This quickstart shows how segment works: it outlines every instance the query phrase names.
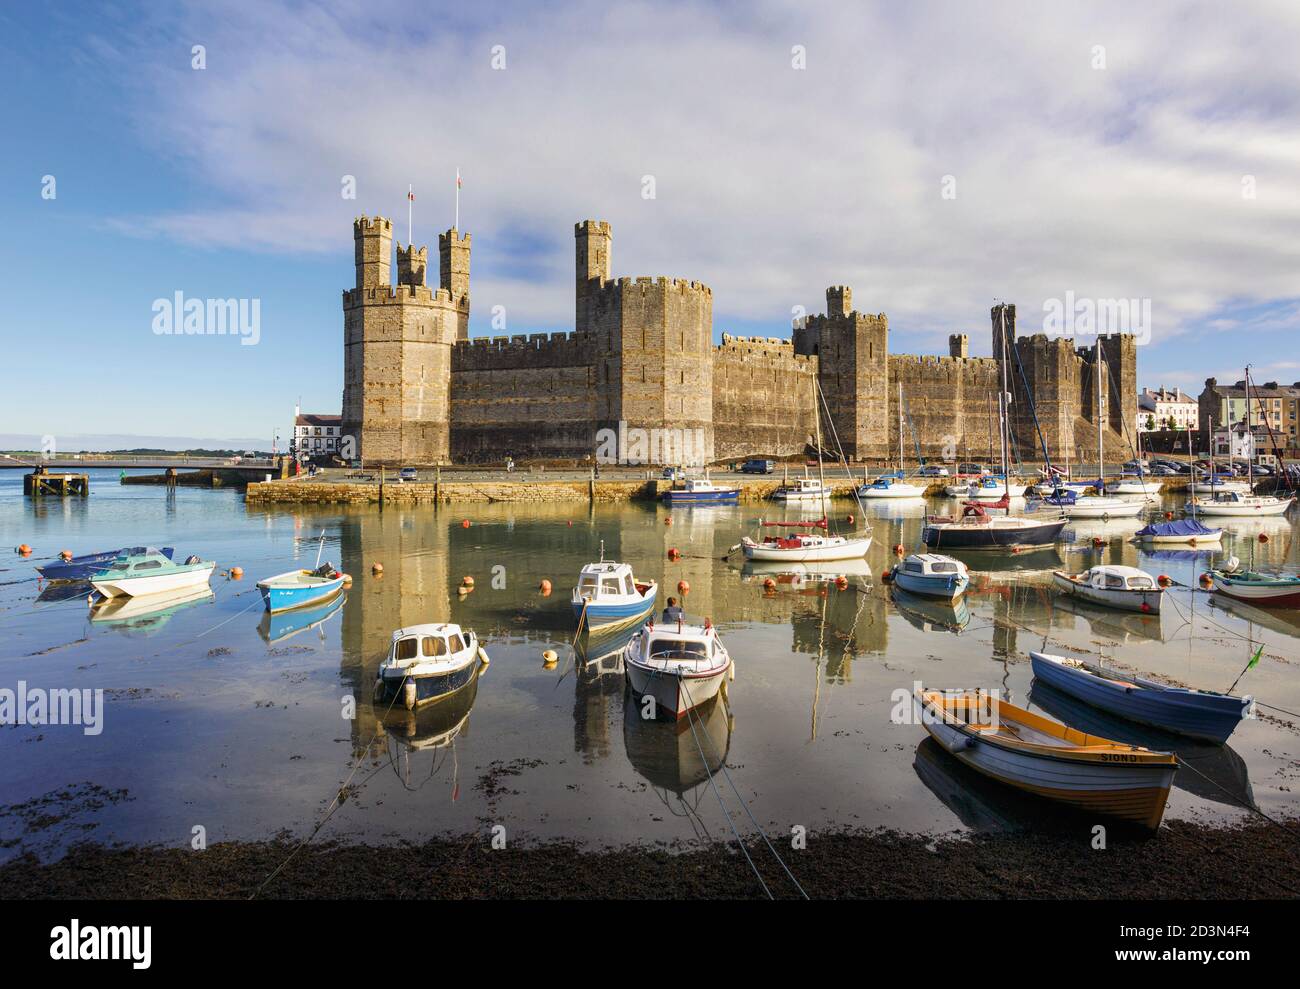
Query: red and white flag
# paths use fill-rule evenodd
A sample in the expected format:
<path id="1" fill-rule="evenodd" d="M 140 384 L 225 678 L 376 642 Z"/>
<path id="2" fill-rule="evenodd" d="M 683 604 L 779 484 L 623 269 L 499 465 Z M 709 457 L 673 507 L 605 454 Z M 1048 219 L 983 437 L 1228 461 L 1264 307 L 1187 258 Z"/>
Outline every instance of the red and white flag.
<path id="1" fill-rule="evenodd" d="M 459 190 L 462 186 L 462 179 L 460 174 L 459 169 L 457 169 L 456 180 L 456 185 Z"/>

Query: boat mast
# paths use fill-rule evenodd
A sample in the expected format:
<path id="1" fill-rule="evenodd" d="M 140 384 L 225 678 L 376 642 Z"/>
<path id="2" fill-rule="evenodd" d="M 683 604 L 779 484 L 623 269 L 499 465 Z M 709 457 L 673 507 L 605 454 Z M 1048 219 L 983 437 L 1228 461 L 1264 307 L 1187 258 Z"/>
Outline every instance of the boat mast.
<path id="1" fill-rule="evenodd" d="M 1105 494 L 1105 488 L 1103 453 L 1103 433 L 1102 402 L 1101 361 L 1100 334 L 1096 342 L 1095 361 L 1095 374 L 1097 382 L 1096 393 L 1096 403 L 1098 446 L 1098 476 L 1102 489 L 1100 493 Z"/>
<path id="2" fill-rule="evenodd" d="M 1002 470 L 1004 493 L 1007 499 L 1006 514 L 1010 516 L 1010 504 L 1007 442 L 1009 410 L 1007 387 L 1007 365 L 1009 357 L 1006 337 L 1005 316 L 1005 305 L 999 311 L 1001 344 L 1002 386 L 999 403 L 1000 413 L 1000 435 Z"/>
<path id="3" fill-rule="evenodd" d="M 814 379 L 814 402 L 815 424 L 816 453 L 819 472 L 819 496 L 823 513 L 823 522 L 828 522 L 828 499 L 824 479 L 824 472 L 822 458 L 822 435 L 820 421 L 820 409 L 816 393 L 817 383 Z"/>
<path id="4" fill-rule="evenodd" d="M 1189 469 L 1191 497 L 1190 501 L 1192 509 L 1192 517 L 1195 522 L 1196 514 L 1197 502 L 1195 488 L 1196 483 L 1195 466 L 1195 462 L 1192 452 L 1192 432 L 1190 422 L 1187 427 L 1187 434 L 1189 461 Z M 1196 597 L 1193 593 L 1192 598 Z"/>
<path id="5" fill-rule="evenodd" d="M 1252 441 L 1250 445 L 1253 448 L 1253 432 L 1250 422 L 1250 381 L 1249 364 L 1245 368 L 1245 403 L 1246 415 L 1245 420 L 1246 434 L 1251 436 Z M 1253 482 L 1253 458 L 1252 449 L 1247 451 L 1248 487 L 1250 495 L 1254 493 Z M 1252 565 L 1254 548 L 1252 543 Z M 1231 436 L 1230 438 L 1230 452 L 1231 450 Z"/>
<path id="6" fill-rule="evenodd" d="M 898 384 L 899 427 L 899 454 L 898 469 L 900 483 L 903 479 L 904 475 L 903 462 L 904 458 L 903 447 L 904 414 L 903 411 L 903 392 L 901 378 Z"/>

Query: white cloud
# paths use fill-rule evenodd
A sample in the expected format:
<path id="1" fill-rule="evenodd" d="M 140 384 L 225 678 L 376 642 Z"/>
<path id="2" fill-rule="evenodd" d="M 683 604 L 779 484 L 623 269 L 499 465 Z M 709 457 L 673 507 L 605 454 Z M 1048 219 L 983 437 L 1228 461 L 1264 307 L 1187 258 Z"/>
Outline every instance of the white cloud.
<path id="1" fill-rule="evenodd" d="M 858 309 L 888 312 L 892 325 L 937 340 L 959 328 L 987 347 L 987 309 L 996 296 L 1018 302 L 1022 331 L 1033 331 L 1045 299 L 1064 296 L 1151 298 L 1157 344 L 1234 300 L 1242 304 L 1293 297 L 1300 231 L 1300 95 L 1291 74 L 1300 20 L 1296 9 L 1260 3 L 1136 9 L 1130 4 L 881 4 L 870 7 L 703 4 L 516 6 L 491 16 L 378 0 L 322 10 L 298 4 L 195 5 L 177 20 L 140 30 L 132 65 L 141 101 L 141 129 L 195 174 L 212 205 L 128 221 L 131 228 L 192 243 L 266 250 L 349 252 L 350 218 L 363 211 L 390 215 L 404 240 L 406 183 L 417 186 L 417 242 L 450 223 L 453 171 L 463 170 L 462 227 L 474 232 L 473 295 L 477 312 L 506 304 L 514 328 L 567 326 L 572 320 L 572 223 L 590 216 L 613 222 L 615 274 L 664 274 L 702 279 L 713 286 L 717 326 L 732 318 L 785 322 L 795 303 L 819 312 L 825 285 L 850 283 Z M 207 71 L 189 70 L 190 40 L 207 45 Z M 356 203 L 338 197 L 345 173 L 360 183 Z M 789 67 L 794 44 L 807 46 L 807 70 Z M 491 47 L 505 45 L 507 70 L 491 70 Z M 657 200 L 639 197 L 644 174 L 656 176 Z M 944 175 L 956 177 L 957 200 L 939 197 Z M 1106 69 L 1091 68 L 1094 45 L 1106 46 Z M 1242 199 L 1245 175 L 1255 176 L 1257 199 Z M 519 243 L 538 251 L 520 274 Z"/>

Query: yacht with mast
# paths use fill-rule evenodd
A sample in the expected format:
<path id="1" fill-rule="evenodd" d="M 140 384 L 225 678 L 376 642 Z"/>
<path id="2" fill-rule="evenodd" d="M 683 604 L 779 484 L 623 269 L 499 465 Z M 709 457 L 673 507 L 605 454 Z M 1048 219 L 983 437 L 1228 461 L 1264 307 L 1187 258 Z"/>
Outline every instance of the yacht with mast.
<path id="1" fill-rule="evenodd" d="M 898 469 L 896 475 L 882 474 L 871 483 L 863 484 L 857 491 L 859 498 L 876 499 L 922 499 L 925 494 L 925 488 L 906 482 L 904 470 L 904 413 L 902 381 L 898 385 Z"/>
<path id="2" fill-rule="evenodd" d="M 952 549 L 1001 549 L 1024 550 L 1055 545 L 1068 521 L 1064 516 L 1035 518 L 1010 514 L 1010 494 L 1005 489 L 999 501 L 983 504 L 974 500 L 964 501 L 961 516 L 927 516 L 922 532 L 922 541 L 933 550 Z M 1002 389 L 998 401 L 1002 478 L 1007 478 L 1008 444 L 1008 395 L 1005 314 L 1000 316 L 1002 348 Z M 989 509 L 1005 509 L 1005 515 L 991 515 Z"/>

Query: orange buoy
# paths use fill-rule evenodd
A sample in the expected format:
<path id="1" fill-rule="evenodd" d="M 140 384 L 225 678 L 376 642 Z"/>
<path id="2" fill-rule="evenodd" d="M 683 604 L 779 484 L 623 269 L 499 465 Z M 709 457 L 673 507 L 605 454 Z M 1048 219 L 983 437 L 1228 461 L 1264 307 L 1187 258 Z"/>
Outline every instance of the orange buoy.
<path id="1" fill-rule="evenodd" d="M 376 575 L 382 574 L 384 569 L 382 564 L 378 562 L 374 562 L 372 565 L 372 573 Z"/>
<path id="2" fill-rule="evenodd" d="M 843 575 L 838 575 L 835 580 L 835 586 L 840 590 L 845 590 L 848 586 L 848 582 L 847 577 Z"/>
<path id="3" fill-rule="evenodd" d="M 543 596 L 548 596 L 552 591 L 552 584 L 550 580 L 543 578 L 539 585 L 539 590 Z"/>
<path id="4" fill-rule="evenodd" d="M 894 578 L 893 568 L 888 568 L 882 574 L 882 581 L 885 583 L 891 583 Z"/>
<path id="5" fill-rule="evenodd" d="M 469 588 L 473 588 L 475 586 L 475 582 L 473 576 L 467 575 L 462 578 L 462 585 Z"/>
<path id="6" fill-rule="evenodd" d="M 1258 541 L 1261 543 L 1265 543 L 1269 541 L 1269 536 L 1265 533 L 1261 532 L 1258 537 Z"/>
<path id="7" fill-rule="evenodd" d="M 1208 573 L 1202 573 L 1200 577 L 1200 584 L 1207 587 L 1212 585 L 1212 576 Z"/>
<path id="8" fill-rule="evenodd" d="M 353 582 L 352 576 L 349 574 L 343 574 L 343 587 L 351 587 Z"/>
<path id="9" fill-rule="evenodd" d="M 851 513 L 846 516 L 846 523 L 851 525 L 855 523 L 855 516 Z"/>
<path id="10" fill-rule="evenodd" d="M 59 557 L 66 562 L 71 560 L 73 556 L 72 552 L 66 549 L 60 552 Z"/>
<path id="11" fill-rule="evenodd" d="M 1142 602 L 1140 609 L 1143 613 L 1150 613 L 1151 609 L 1149 604 L 1146 602 Z"/>
<path id="12" fill-rule="evenodd" d="M 243 575 L 243 571 L 241 567 L 235 566 L 230 569 L 229 574 L 232 579 L 237 580 L 241 579 Z"/>
<path id="13" fill-rule="evenodd" d="M 904 556 L 906 551 L 904 545 L 900 543 L 895 545 L 893 549 L 894 554 L 899 557 Z"/>
<path id="14" fill-rule="evenodd" d="M 27 544 L 22 544 L 17 548 L 17 552 L 22 555 L 27 555 L 31 554 L 32 550 L 31 546 Z"/>
<path id="15" fill-rule="evenodd" d="M 1157 583 L 1162 587 L 1166 587 L 1170 586 L 1172 582 L 1170 576 L 1162 574 L 1157 577 Z"/>
<path id="16" fill-rule="evenodd" d="M 1163 514 L 1166 520 L 1172 520 L 1174 516 L 1172 511 L 1167 511 Z"/>
<path id="17" fill-rule="evenodd" d="M 764 579 L 763 585 L 764 589 L 769 592 L 775 591 L 776 587 L 776 582 L 773 578 L 769 577 Z"/>
<path id="18" fill-rule="evenodd" d="M 1105 545 L 1105 541 L 1101 536 L 1097 536 L 1092 538 L 1092 545 L 1095 547 L 1101 547 Z"/>
<path id="19" fill-rule="evenodd" d="M 680 580 L 677 585 L 678 593 L 684 594 L 688 593 L 690 589 L 689 583 L 685 580 Z"/>
<path id="20" fill-rule="evenodd" d="M 568 527 L 572 527 L 573 523 L 572 520 L 569 520 L 568 523 Z"/>
<path id="21" fill-rule="evenodd" d="M 463 519 L 461 524 L 462 528 L 466 528 L 466 529 L 470 528 L 470 521 L 467 519 Z"/>
<path id="22" fill-rule="evenodd" d="M 672 516 L 666 516 L 664 522 L 665 525 L 672 525 Z"/>

